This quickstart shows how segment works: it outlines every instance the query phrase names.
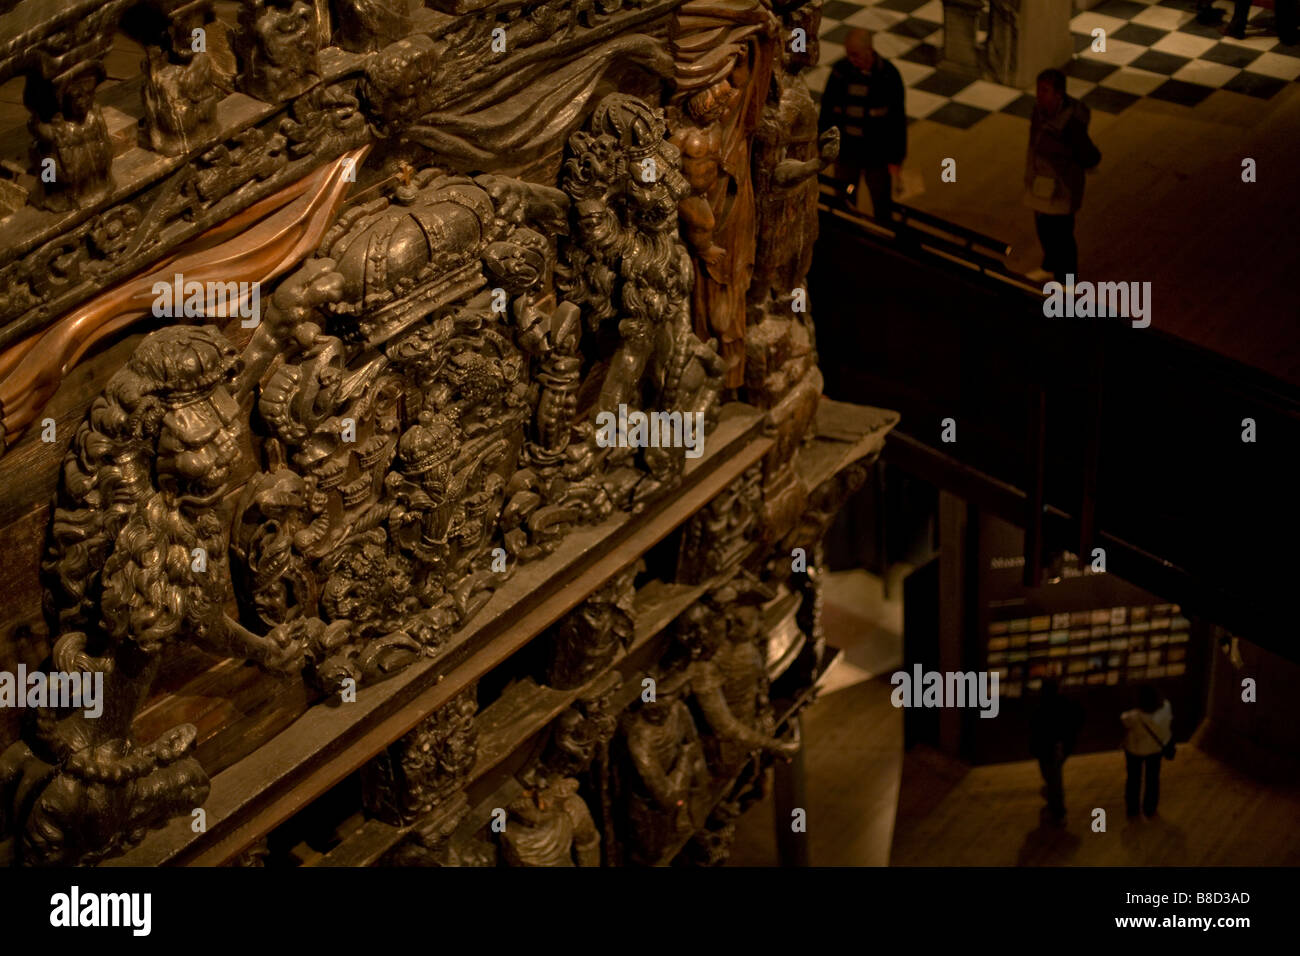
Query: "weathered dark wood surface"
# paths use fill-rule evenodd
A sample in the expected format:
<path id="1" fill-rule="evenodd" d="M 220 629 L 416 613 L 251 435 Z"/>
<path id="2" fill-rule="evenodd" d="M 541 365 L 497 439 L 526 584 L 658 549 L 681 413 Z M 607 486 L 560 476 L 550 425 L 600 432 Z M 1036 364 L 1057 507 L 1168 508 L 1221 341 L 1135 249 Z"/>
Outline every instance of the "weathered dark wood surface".
<path id="1" fill-rule="evenodd" d="M 418 664 L 358 696 L 356 704 L 313 706 L 288 730 L 215 778 L 207 804 L 209 826 L 206 834 L 192 834 L 188 821 L 179 820 L 146 838 L 142 846 L 105 865 L 218 864 L 226 862 L 412 728 L 436 708 L 515 651 L 679 525 L 737 475 L 768 451 L 769 443 L 759 435 L 762 418 L 751 410 L 729 405 L 704 457 L 689 464 L 684 484 L 645 515 L 634 517 L 620 512 L 604 524 L 569 534 L 553 556 L 528 565 L 502 586 L 449 653 L 438 662 Z"/>

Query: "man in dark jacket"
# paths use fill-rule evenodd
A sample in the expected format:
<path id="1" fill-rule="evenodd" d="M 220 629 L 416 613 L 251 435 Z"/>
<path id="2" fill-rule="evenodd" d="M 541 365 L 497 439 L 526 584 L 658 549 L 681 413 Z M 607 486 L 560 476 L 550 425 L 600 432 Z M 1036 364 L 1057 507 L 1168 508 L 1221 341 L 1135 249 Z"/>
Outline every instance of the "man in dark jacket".
<path id="1" fill-rule="evenodd" d="M 892 208 L 892 186 L 906 154 L 906 119 L 904 109 L 904 86 L 897 68 L 874 52 L 871 33 L 863 29 L 854 29 L 845 40 L 847 57 L 833 64 L 821 102 L 820 131 L 834 125 L 841 129 L 841 147 L 834 174 L 842 198 L 852 200 L 861 177 L 865 176 L 872 203 L 872 213 L 879 220 L 890 221 Z"/>
<path id="2" fill-rule="evenodd" d="M 1045 785 L 1044 792 L 1047 803 L 1047 813 L 1054 823 L 1064 823 L 1065 813 L 1063 776 L 1063 764 L 1074 748 L 1083 722 L 1083 710 L 1078 704 L 1060 694 L 1057 678 L 1043 679 L 1038 705 L 1031 719 L 1031 752 L 1038 760 Z"/>
<path id="3" fill-rule="evenodd" d="M 1067 95 L 1064 73 L 1055 69 L 1046 69 L 1038 76 L 1037 101 L 1033 112 L 1024 179 L 1026 204 L 1035 210 L 1036 227 L 1044 255 L 1042 269 L 1030 273 L 1029 278 L 1039 281 L 1052 277 L 1064 285 L 1068 276 L 1078 276 L 1078 251 L 1074 235 L 1075 215 L 1083 200 L 1085 172 L 1100 163 L 1101 154 L 1088 135 L 1090 112 L 1086 105 Z"/>

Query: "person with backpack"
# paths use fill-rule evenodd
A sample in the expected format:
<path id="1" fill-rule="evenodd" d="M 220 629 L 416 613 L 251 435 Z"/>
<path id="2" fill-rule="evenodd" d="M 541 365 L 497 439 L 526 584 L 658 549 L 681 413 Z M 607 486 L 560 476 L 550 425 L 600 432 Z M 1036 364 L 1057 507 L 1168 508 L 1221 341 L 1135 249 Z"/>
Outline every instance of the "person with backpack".
<path id="1" fill-rule="evenodd" d="M 1143 812 L 1148 817 L 1156 816 L 1159 797 L 1159 777 L 1162 759 L 1173 759 L 1174 751 L 1171 704 L 1151 685 L 1143 685 L 1138 691 L 1138 708 L 1121 713 L 1121 720 L 1127 729 L 1124 741 L 1127 774 L 1125 793 L 1128 818 L 1136 818 L 1139 814 L 1139 801 Z M 1145 772 L 1145 795 L 1142 795 L 1142 779 Z"/>
<path id="2" fill-rule="evenodd" d="M 1028 273 L 1030 279 L 1040 282 L 1052 277 L 1064 286 L 1072 284 L 1078 272 L 1078 250 L 1074 234 L 1075 216 L 1082 203 L 1086 171 L 1094 168 L 1101 162 L 1101 154 L 1089 136 L 1090 109 L 1084 104 L 1066 94 L 1066 76 L 1058 69 L 1047 69 L 1038 75 L 1036 104 L 1032 116 L 1024 179 L 1024 203 L 1035 211 L 1035 224 L 1044 255 L 1042 268 Z"/>

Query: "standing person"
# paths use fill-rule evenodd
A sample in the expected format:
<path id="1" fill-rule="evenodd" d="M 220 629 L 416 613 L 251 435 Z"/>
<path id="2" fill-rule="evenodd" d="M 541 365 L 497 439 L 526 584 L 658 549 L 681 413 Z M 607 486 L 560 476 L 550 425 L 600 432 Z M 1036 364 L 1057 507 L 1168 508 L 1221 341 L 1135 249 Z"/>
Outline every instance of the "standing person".
<path id="1" fill-rule="evenodd" d="M 852 202 L 860 179 L 865 176 L 872 203 L 872 214 L 878 220 L 889 222 L 893 207 L 892 188 L 906 154 L 906 118 L 904 110 L 904 86 L 897 68 L 874 52 L 872 34 L 863 28 L 851 30 L 845 41 L 847 56 L 833 64 L 821 102 L 819 132 L 837 124 L 841 131 L 841 147 L 834 173 L 841 199 Z"/>
<path id="2" fill-rule="evenodd" d="M 1047 812 L 1055 823 L 1062 824 L 1065 818 L 1063 764 L 1074 748 L 1084 719 L 1081 705 L 1059 694 L 1059 681 L 1052 677 L 1043 680 L 1038 706 L 1031 720 L 1031 753 L 1037 758 L 1045 784 L 1044 792 L 1047 802 Z"/>
<path id="3" fill-rule="evenodd" d="M 1172 713 L 1170 703 L 1162 698 L 1154 686 L 1144 685 L 1138 690 L 1138 708 L 1121 713 L 1121 719 L 1127 729 L 1124 744 L 1126 756 L 1126 806 L 1128 817 L 1138 817 L 1143 771 L 1146 777 L 1145 794 L 1141 801 L 1141 808 L 1148 818 L 1156 815 L 1159 796 L 1159 772 L 1165 750 L 1172 741 Z"/>
<path id="4" fill-rule="evenodd" d="M 1059 69 L 1046 69 L 1037 78 L 1037 100 L 1032 116 L 1024 182 L 1025 187 L 1024 202 L 1035 211 L 1035 224 L 1044 255 L 1042 268 L 1029 273 L 1029 278 L 1037 282 L 1052 277 L 1064 285 L 1071 281 L 1066 276 L 1077 276 L 1078 252 L 1074 234 L 1075 216 L 1082 202 L 1086 171 L 1099 165 L 1101 154 L 1088 135 L 1090 111 L 1086 105 L 1067 95 L 1065 77 Z"/>
<path id="5" fill-rule="evenodd" d="M 1274 7 L 1277 34 L 1283 44 L 1294 45 L 1300 42 L 1300 25 L 1297 14 L 1297 0 L 1276 0 Z M 1244 39 L 1251 4 L 1251 0 L 1235 0 L 1233 16 L 1226 31 L 1227 35 L 1236 39 Z"/>

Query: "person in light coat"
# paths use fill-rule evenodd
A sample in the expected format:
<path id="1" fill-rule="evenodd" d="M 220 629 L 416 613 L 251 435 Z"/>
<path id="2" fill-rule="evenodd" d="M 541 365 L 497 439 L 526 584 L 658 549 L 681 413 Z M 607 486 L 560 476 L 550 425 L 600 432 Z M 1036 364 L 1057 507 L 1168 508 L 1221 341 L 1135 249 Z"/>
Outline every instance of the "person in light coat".
<path id="1" fill-rule="evenodd" d="M 1138 692 L 1138 707 L 1120 714 L 1126 730 L 1124 742 L 1127 775 L 1125 792 L 1127 813 L 1130 818 L 1138 817 L 1140 802 L 1142 811 L 1148 818 L 1156 815 L 1159 796 L 1159 780 L 1163 751 L 1172 738 L 1172 709 L 1168 700 L 1164 700 L 1152 685 L 1143 685 Z M 1142 779 L 1145 773 L 1145 795 L 1141 795 Z"/>

